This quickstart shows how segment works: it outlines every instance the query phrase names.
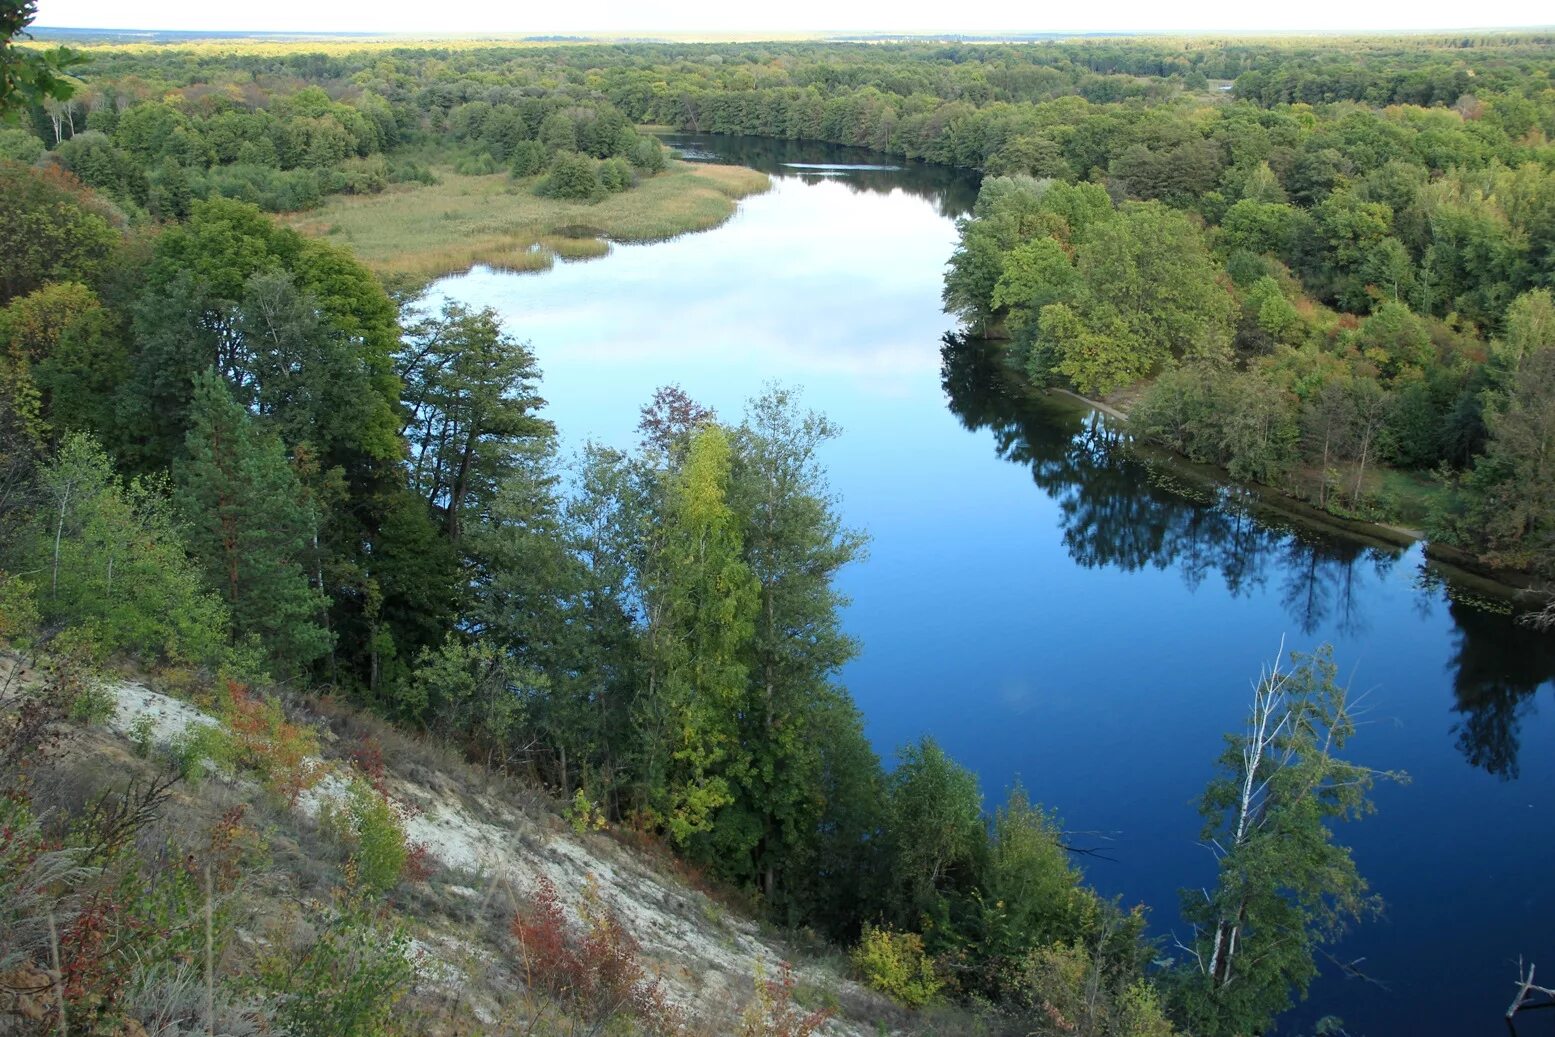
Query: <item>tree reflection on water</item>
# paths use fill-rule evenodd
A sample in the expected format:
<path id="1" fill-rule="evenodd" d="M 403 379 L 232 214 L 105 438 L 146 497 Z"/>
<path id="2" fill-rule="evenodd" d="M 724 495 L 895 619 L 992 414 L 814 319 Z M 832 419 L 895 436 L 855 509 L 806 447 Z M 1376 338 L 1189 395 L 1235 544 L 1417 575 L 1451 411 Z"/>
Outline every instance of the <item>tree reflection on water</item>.
<path id="1" fill-rule="evenodd" d="M 1190 589 L 1217 578 L 1233 598 L 1274 590 L 1294 625 L 1309 637 L 1324 628 L 1352 638 L 1367 633 L 1369 591 L 1400 562 L 1402 548 L 1310 528 L 1271 507 L 1254 492 L 1130 445 L 1118 421 L 1069 401 L 1032 393 L 1006 370 L 998 345 L 947 334 L 942 347 L 942 381 L 950 407 L 967 429 L 991 431 L 999 457 L 1030 469 L 1035 483 L 1059 504 L 1063 544 L 1076 563 L 1091 568 L 1176 570 Z M 1456 696 L 1453 732 L 1467 762 L 1507 781 L 1518 777 L 1519 724 L 1533 707 L 1536 691 L 1555 680 L 1555 638 L 1519 625 L 1509 616 L 1456 600 L 1444 580 L 1423 584 L 1423 595 L 1446 595 L 1456 644 L 1449 664 Z"/>

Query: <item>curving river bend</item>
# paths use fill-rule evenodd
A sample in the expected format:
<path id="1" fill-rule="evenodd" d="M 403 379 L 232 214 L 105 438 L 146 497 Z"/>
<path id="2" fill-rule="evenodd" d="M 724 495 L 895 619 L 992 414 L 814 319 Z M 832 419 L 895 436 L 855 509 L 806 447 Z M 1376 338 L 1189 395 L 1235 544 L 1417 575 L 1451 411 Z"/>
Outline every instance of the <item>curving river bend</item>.
<path id="1" fill-rule="evenodd" d="M 844 427 L 825 455 L 847 521 L 872 535 L 870 558 L 841 577 L 853 601 L 845 620 L 864 652 L 843 674 L 881 756 L 927 732 L 979 775 L 991 806 L 1017 777 L 1073 829 L 1106 832 L 1105 859 L 1084 859 L 1088 879 L 1104 892 L 1149 905 L 1158 935 L 1177 925 L 1177 889 L 1212 882 L 1214 862 L 1197 843 L 1196 804 L 1227 732 L 1242 725 L 1252 678 L 1281 644 L 1303 651 L 1331 641 L 1342 673 L 1368 708 L 1349 755 L 1374 767 L 1408 771 L 1410 784 L 1377 788 L 1377 815 L 1339 831 L 1388 909 L 1335 950 L 1386 987 L 1325 971 L 1292 1024 L 1336 1013 L 1352 1035 L 1502 1033 L 1518 955 L 1555 970 L 1555 829 L 1547 820 L 1555 785 L 1551 688 L 1555 686 L 1555 636 L 1538 637 L 1480 605 L 1411 549 L 1304 528 L 1173 465 L 1130 454 L 1098 416 L 1073 403 L 1012 401 L 983 346 L 944 338 L 954 322 L 939 310 L 940 277 L 977 184 L 952 172 L 841 149 L 740 138 L 672 137 L 691 157 L 737 162 L 771 172 L 773 191 L 748 199 L 724 227 L 658 244 L 616 246 L 608 257 L 535 275 L 476 270 L 438 285 L 451 298 L 500 310 L 513 334 L 530 341 L 545 373 L 542 390 L 565 443 L 633 444 L 638 410 L 657 385 L 677 381 L 696 399 L 733 418 L 768 379 L 803 387 L 805 401 Z"/>

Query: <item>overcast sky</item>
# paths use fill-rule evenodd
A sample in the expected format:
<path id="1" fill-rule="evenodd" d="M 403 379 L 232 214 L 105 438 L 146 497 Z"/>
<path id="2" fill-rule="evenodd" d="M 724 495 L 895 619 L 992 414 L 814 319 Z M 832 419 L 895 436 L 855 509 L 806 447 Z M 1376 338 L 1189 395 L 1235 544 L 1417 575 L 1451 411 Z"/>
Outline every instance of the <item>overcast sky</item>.
<path id="1" fill-rule="evenodd" d="M 1231 0 L 1173 4 L 1152 0 L 1113 0 L 1107 3 L 1016 3 L 1009 0 L 956 0 L 942 3 L 809 0 L 760 5 L 731 0 L 681 0 L 669 4 L 594 0 L 584 3 L 549 3 L 526 0 L 446 0 L 440 3 L 409 3 L 392 0 L 267 0 L 263 3 L 166 0 L 128 4 L 120 0 L 41 0 L 37 26 L 242 31 L 421 33 L 718 32 L 880 31 L 885 32 L 1011 32 L 1157 30 L 1402 30 L 1550 25 L 1555 18 L 1550 0 L 1487 0 L 1481 3 L 1439 0 L 1289 0 L 1283 3 Z"/>

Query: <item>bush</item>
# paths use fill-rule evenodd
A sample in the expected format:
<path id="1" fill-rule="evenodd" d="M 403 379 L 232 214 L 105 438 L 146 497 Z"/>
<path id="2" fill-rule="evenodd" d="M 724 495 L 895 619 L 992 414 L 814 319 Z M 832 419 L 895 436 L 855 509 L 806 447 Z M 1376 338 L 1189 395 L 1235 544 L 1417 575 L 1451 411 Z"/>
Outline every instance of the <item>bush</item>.
<path id="1" fill-rule="evenodd" d="M 406 159 L 398 159 L 391 162 L 389 166 L 388 179 L 390 183 L 418 183 L 431 186 L 440 182 L 429 167 L 415 161 Z"/>
<path id="2" fill-rule="evenodd" d="M 497 173 L 501 170 L 496 161 L 489 153 L 481 152 L 473 155 L 462 156 L 456 159 L 454 165 L 455 172 L 461 175 L 479 176 Z"/>
<path id="3" fill-rule="evenodd" d="M 276 1017 L 277 1029 L 294 1037 L 379 1037 L 392 1030 L 393 1010 L 409 988 L 415 970 L 408 956 L 409 936 L 402 928 L 386 928 L 360 908 L 352 907 L 335 915 L 301 953 L 280 952 L 260 965 L 262 983 L 281 998 Z"/>
<path id="4" fill-rule="evenodd" d="M 399 884 L 411 859 L 411 850 L 399 811 L 391 801 L 362 777 L 352 778 L 343 808 L 327 803 L 321 813 L 321 824 L 333 833 L 349 852 L 347 869 L 355 888 L 370 896 L 382 896 Z"/>
<path id="5" fill-rule="evenodd" d="M 227 733 L 219 724 L 200 722 L 190 726 L 169 745 L 168 753 L 179 773 L 191 786 L 198 785 L 211 770 L 229 770 L 233 762 L 233 745 Z"/>
<path id="6" fill-rule="evenodd" d="M 575 200 L 593 201 L 601 197 L 604 192 L 594 160 L 576 153 L 564 152 L 557 156 L 549 172 L 536 187 L 536 193 L 544 196 Z"/>
<path id="7" fill-rule="evenodd" d="M 229 681 L 227 685 L 230 701 L 224 718 L 231 735 L 229 757 L 235 764 L 256 773 L 265 789 L 294 805 L 303 791 L 316 785 L 322 776 L 318 737 L 314 729 L 287 721 L 279 701 L 256 696 L 243 685 Z"/>
<path id="8" fill-rule="evenodd" d="M 7 159 L 29 164 L 35 163 L 43 154 L 46 149 L 43 141 L 33 134 L 23 129 L 12 127 L 0 127 L 0 159 Z"/>
<path id="9" fill-rule="evenodd" d="M 869 985 L 911 1006 L 921 1006 L 932 1002 L 944 986 L 937 974 L 932 961 L 925 952 L 922 937 L 915 933 L 901 933 L 866 926 L 862 939 L 852 954 L 852 960 Z"/>
<path id="10" fill-rule="evenodd" d="M 631 164 L 649 175 L 662 171 L 666 165 L 665 148 L 659 140 L 651 137 L 639 137 L 633 145 L 628 155 Z"/>
<path id="11" fill-rule="evenodd" d="M 537 175 L 546 169 L 549 156 L 544 146 L 539 141 L 527 140 L 520 142 L 514 147 L 510 162 L 510 173 L 515 178 L 524 178 Z"/>
<path id="12" fill-rule="evenodd" d="M 511 930 L 519 944 L 526 986 L 546 990 L 581 1014 L 595 1030 L 619 1015 L 635 1018 L 651 1033 L 677 1033 L 679 1014 L 668 1004 L 659 981 L 649 979 L 638 959 L 639 945 L 601 899 L 596 881 L 591 876 L 583 896 L 581 933 L 570 926 L 556 886 L 543 876 L 512 921 Z"/>
<path id="13" fill-rule="evenodd" d="M 296 212 L 316 207 L 332 186 L 337 190 L 344 186 L 344 179 L 338 172 L 331 177 L 317 169 L 295 169 L 282 171 L 271 166 L 254 163 L 238 163 L 190 174 L 191 192 L 196 197 L 207 197 L 212 194 L 250 202 L 269 212 Z"/>
<path id="14" fill-rule="evenodd" d="M 349 159 L 342 163 L 340 170 L 345 182 L 344 189 L 346 193 L 358 195 L 381 193 L 389 183 L 389 166 L 381 154 L 370 157 Z"/>
<path id="15" fill-rule="evenodd" d="M 84 725 L 98 725 L 106 722 L 114 715 L 116 708 L 116 700 L 103 681 L 96 679 L 90 679 L 85 681 L 70 705 L 70 714 L 72 719 Z"/>
<path id="16" fill-rule="evenodd" d="M 1170 1037 L 1175 1032 L 1164 1016 L 1157 992 L 1146 980 L 1118 975 L 1089 953 L 1081 943 L 1058 943 L 1032 951 L 1025 960 L 1017 999 L 1032 1007 L 1043 1021 L 1057 1031 L 1085 1037 Z"/>
<path id="17" fill-rule="evenodd" d="M 741 1037 L 812 1037 L 820 1031 L 832 1014 L 827 1008 L 806 1013 L 794 1004 L 796 985 L 792 965 L 786 961 L 781 963 L 779 977 L 774 980 L 764 980 L 758 967 L 756 979 L 756 997 L 743 1014 L 741 1022 Z"/>
<path id="18" fill-rule="evenodd" d="M 149 714 L 141 714 L 131 723 L 128 734 L 138 756 L 142 758 L 149 758 L 154 747 L 155 722 Z"/>
<path id="19" fill-rule="evenodd" d="M 618 157 L 608 159 L 601 163 L 598 172 L 599 181 L 604 190 L 613 193 L 623 192 L 633 186 L 634 176 L 631 165 L 624 159 Z"/>
<path id="20" fill-rule="evenodd" d="M 592 801 L 584 789 L 578 788 L 565 816 L 574 832 L 581 835 L 591 830 L 604 830 L 607 826 L 607 820 L 597 804 Z"/>

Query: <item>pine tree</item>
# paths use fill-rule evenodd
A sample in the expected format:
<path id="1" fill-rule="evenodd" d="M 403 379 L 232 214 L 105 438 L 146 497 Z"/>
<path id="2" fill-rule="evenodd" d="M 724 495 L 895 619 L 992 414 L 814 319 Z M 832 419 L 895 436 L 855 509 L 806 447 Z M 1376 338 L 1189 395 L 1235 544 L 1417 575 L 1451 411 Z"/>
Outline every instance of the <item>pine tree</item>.
<path id="1" fill-rule="evenodd" d="M 322 656 L 333 641 L 322 622 L 327 602 L 319 588 L 312 585 L 304 564 L 316 524 L 278 438 L 256 427 L 254 419 L 235 402 L 222 379 L 213 370 L 197 375 L 187 438 L 188 459 L 177 468 L 177 502 L 188 526 L 189 545 L 231 611 L 233 631 L 238 637 L 256 636 L 282 674 L 289 674 Z"/>

